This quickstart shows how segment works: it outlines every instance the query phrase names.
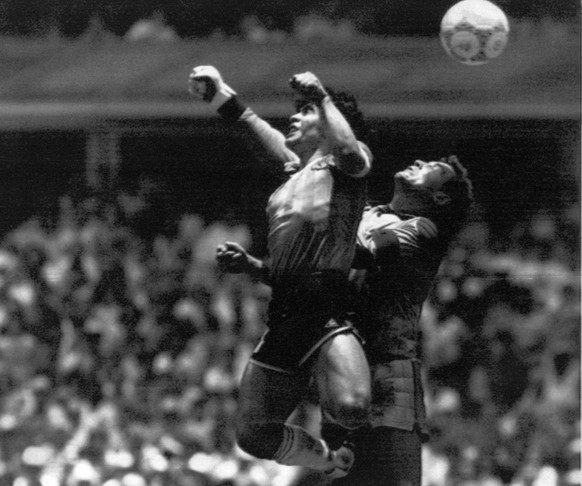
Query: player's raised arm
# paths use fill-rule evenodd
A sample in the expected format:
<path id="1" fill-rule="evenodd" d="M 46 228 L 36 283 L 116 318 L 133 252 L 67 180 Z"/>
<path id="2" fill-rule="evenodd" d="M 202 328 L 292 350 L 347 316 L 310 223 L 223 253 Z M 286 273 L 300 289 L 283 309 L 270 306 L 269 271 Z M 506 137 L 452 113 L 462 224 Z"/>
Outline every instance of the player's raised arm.
<path id="1" fill-rule="evenodd" d="M 256 157 L 265 161 L 278 163 L 283 167 L 295 164 L 297 160 L 297 156 L 285 146 L 285 136 L 239 101 L 236 93 L 229 85 L 225 83 L 219 71 L 213 66 L 202 66 L 193 67 L 188 80 L 188 89 L 191 95 L 202 99 L 210 104 L 225 120 L 236 124 L 237 128 L 241 130 L 245 141 Z"/>
<path id="2" fill-rule="evenodd" d="M 338 168 L 347 174 L 356 177 L 362 177 L 370 171 L 371 165 L 371 154 L 364 145 L 358 141 L 351 126 L 334 103 L 319 79 L 312 72 L 305 72 L 293 76 L 290 81 L 291 87 L 307 102 L 311 102 L 319 106 L 324 140 L 328 150 L 335 157 Z"/>

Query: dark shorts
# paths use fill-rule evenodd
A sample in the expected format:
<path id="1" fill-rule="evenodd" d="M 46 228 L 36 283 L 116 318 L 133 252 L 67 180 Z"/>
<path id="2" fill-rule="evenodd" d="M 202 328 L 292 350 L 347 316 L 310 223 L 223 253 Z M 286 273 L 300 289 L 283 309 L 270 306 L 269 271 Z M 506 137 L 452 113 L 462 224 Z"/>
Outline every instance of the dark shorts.
<path id="1" fill-rule="evenodd" d="M 296 276 L 280 280 L 273 285 L 272 297 L 269 307 L 267 330 L 251 356 L 251 362 L 267 368 L 289 373 L 295 373 L 302 370 L 324 343 L 334 336 L 343 333 L 352 333 L 361 340 L 354 326 L 355 315 L 352 311 L 353 307 L 351 302 L 352 296 L 346 276 L 330 273 L 320 273 L 300 277 Z"/>
<path id="2" fill-rule="evenodd" d="M 295 318 L 271 327 L 264 333 L 259 343 L 255 348 L 250 361 L 260 366 L 286 373 L 296 373 L 302 371 L 325 342 L 337 335 L 345 333 L 352 333 L 361 340 L 351 321 L 344 318 L 335 318 L 327 316 L 311 316 L 300 318 Z"/>

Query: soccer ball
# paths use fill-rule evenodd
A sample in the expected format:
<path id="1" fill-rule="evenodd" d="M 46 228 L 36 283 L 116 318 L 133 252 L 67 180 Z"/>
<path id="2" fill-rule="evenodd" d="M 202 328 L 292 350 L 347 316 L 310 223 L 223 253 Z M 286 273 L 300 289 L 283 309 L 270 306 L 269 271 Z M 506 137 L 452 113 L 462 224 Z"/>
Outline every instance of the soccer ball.
<path id="1" fill-rule="evenodd" d="M 484 64 L 500 55 L 506 47 L 509 31 L 509 22 L 504 12 L 497 6 L 487 0 L 463 0 L 453 6 L 446 12 L 441 21 L 440 38 L 442 45 L 449 56 L 455 60 L 467 65 L 475 66 Z"/>

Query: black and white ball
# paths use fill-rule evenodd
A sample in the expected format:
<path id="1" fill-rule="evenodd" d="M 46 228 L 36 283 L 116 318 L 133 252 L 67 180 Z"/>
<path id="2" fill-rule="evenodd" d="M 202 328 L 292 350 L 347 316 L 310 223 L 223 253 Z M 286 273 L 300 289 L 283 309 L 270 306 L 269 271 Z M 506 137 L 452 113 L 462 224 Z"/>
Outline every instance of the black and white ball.
<path id="1" fill-rule="evenodd" d="M 440 32 L 440 39 L 444 49 L 451 58 L 463 64 L 474 66 L 484 64 L 497 57 L 504 51 L 508 41 L 509 23 L 506 15 L 498 6 L 487 0 L 462 0 L 450 8 L 442 18 Z"/>

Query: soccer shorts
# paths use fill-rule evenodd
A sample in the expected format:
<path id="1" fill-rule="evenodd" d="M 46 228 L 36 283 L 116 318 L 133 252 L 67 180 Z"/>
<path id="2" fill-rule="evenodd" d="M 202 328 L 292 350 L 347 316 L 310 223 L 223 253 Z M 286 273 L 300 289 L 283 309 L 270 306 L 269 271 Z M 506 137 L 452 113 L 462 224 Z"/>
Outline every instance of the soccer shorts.
<path id="1" fill-rule="evenodd" d="M 313 316 L 288 319 L 275 325 L 271 324 L 252 353 L 250 361 L 260 366 L 285 373 L 295 373 L 303 371 L 307 364 L 325 342 L 337 335 L 345 333 L 352 333 L 361 341 L 359 334 L 347 318 L 336 318 L 325 316 Z"/>
<path id="2" fill-rule="evenodd" d="M 352 333 L 362 341 L 354 326 L 355 317 L 352 293 L 346 277 L 335 272 L 321 272 L 308 275 L 288 277 L 277 281 L 273 285 L 272 299 L 269 306 L 267 329 L 251 356 L 251 362 L 261 366 L 288 373 L 295 373 L 302 370 L 320 347 L 333 336 L 344 333 Z"/>

